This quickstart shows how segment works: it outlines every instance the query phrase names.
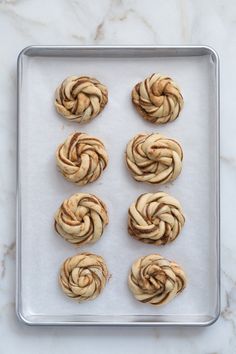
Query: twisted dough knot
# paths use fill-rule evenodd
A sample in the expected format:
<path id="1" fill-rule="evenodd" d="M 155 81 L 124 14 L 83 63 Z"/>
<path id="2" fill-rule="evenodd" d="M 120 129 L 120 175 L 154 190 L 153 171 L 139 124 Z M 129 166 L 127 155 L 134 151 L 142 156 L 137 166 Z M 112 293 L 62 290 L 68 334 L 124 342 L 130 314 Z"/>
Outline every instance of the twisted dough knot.
<path id="1" fill-rule="evenodd" d="M 86 76 L 80 77 L 74 76 L 70 76 L 64 80 L 60 86 L 56 89 L 56 95 L 55 106 L 59 114 L 72 121 L 76 121 L 80 123 L 84 123 L 89 121 L 93 118 L 97 116 L 103 109 L 107 103 L 108 99 L 108 95 L 107 88 L 94 78 L 91 78 Z"/>
<path id="2" fill-rule="evenodd" d="M 162 124 L 171 121 L 175 120 L 178 116 L 183 106 L 183 98 L 178 87 L 172 79 L 168 77 L 157 74 L 153 74 L 151 77 L 147 78 L 142 82 L 136 84 L 132 91 L 132 100 L 138 112 L 147 120 L 153 123 L 158 124 Z"/>
<path id="3" fill-rule="evenodd" d="M 186 287 L 186 276 L 184 272 L 177 263 L 168 261 L 168 260 L 157 254 L 154 254 L 146 256 L 140 258 L 133 263 L 128 279 L 128 284 L 131 291 L 137 300 L 144 303 L 149 303 L 157 306 L 168 303 L 171 300 Z"/>
<path id="4" fill-rule="evenodd" d="M 138 134 L 127 144 L 126 157 L 127 164 L 131 171 L 134 178 L 138 181 L 143 181 L 151 183 L 158 183 L 162 184 L 175 179 L 180 174 L 182 167 L 183 152 L 181 146 L 174 140 L 157 133 L 155 134 Z"/>
<path id="5" fill-rule="evenodd" d="M 162 192 L 158 192 L 156 193 L 146 193 L 141 195 L 136 202 L 131 205 L 128 216 L 128 230 L 130 235 L 143 242 L 158 245 L 163 245 L 172 242 L 179 234 L 185 222 L 185 218 L 180 204 L 177 200 L 166 193 Z"/>
<path id="6" fill-rule="evenodd" d="M 101 236 L 105 227 L 108 223 L 108 216 L 105 204 L 97 197 L 91 194 L 79 193 L 73 195 L 68 199 L 65 200 L 57 211 L 55 217 L 55 229 L 65 240 L 77 246 L 82 246 L 80 245 L 96 242 Z"/>
<path id="7" fill-rule="evenodd" d="M 89 253 L 82 253 L 66 259 L 61 268 L 59 277 L 59 281 L 63 291 L 68 296 L 80 302 L 88 300 L 92 300 L 96 298 L 100 293 L 105 286 L 106 282 L 108 278 L 108 270 L 104 260 L 101 256 Z"/>
<path id="8" fill-rule="evenodd" d="M 57 165 L 62 173 L 66 179 L 79 185 L 84 185 L 92 182 L 98 179 L 102 171 L 106 168 L 108 161 L 108 156 L 103 143 L 98 139 L 94 137 L 88 135 L 84 133 L 73 133 L 67 138 L 65 142 L 58 147 L 56 154 Z"/>

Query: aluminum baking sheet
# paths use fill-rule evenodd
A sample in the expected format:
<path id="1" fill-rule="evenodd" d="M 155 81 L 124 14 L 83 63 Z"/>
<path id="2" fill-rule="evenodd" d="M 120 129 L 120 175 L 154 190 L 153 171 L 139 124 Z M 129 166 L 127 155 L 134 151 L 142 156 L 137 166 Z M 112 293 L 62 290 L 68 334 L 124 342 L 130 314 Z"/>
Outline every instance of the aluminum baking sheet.
<path id="1" fill-rule="evenodd" d="M 17 291 L 17 314 L 27 324 L 132 325 L 209 325 L 217 319 L 220 309 L 219 232 L 219 110 L 218 57 L 214 50 L 206 47 L 38 47 L 33 46 L 23 50 L 18 59 L 18 164 Z M 138 132 L 158 132 L 178 140 L 184 149 L 183 173 L 173 182 L 162 186 L 139 183 L 133 180 L 124 163 L 124 152 L 128 141 Z M 166 191 L 181 201 L 186 217 L 186 223 L 180 236 L 172 243 L 163 247 L 144 244 L 133 239 L 127 234 L 127 211 L 129 206 L 142 192 Z M 137 302 L 128 290 L 127 277 L 132 262 L 139 257 L 156 252 L 182 265 L 188 275 L 188 285 L 185 291 L 164 307 L 157 307 Z M 107 205 L 110 221 L 100 241 L 93 245 L 76 249 L 57 235 L 53 227 L 53 216 L 60 203 L 69 196 L 79 191 L 97 194 Z M 72 131 L 84 131 L 103 139 L 109 154 L 109 166 L 98 181 L 83 187 L 70 183 L 57 171 L 55 161 L 55 149 Z M 142 119 L 132 105 L 130 97 L 131 90 L 135 84 L 156 71 L 174 78 L 181 88 L 185 101 L 184 109 L 176 121 L 162 126 L 156 126 Z M 94 76 L 107 86 L 109 91 L 109 103 L 101 114 L 87 125 L 68 122 L 57 114 L 54 107 L 54 91 L 63 79 L 70 75 L 83 75 Z M 103 256 L 112 275 L 103 293 L 95 301 L 79 304 L 64 296 L 58 284 L 58 270 L 65 258 L 84 251 L 90 251 Z"/>

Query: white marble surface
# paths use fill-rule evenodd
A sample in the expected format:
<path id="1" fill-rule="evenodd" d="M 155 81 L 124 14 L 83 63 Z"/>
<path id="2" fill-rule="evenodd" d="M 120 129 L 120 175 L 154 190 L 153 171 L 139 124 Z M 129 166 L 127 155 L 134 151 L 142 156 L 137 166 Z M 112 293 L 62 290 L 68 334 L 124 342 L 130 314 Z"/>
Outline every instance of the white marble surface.
<path id="1" fill-rule="evenodd" d="M 145 352 L 177 353 L 232 354 L 236 352 L 236 275 L 235 271 L 236 253 L 236 242 L 233 222 L 236 212 L 233 201 L 236 196 L 235 180 L 236 174 L 236 126 L 235 119 L 236 103 L 234 86 L 236 81 L 235 61 L 236 51 L 236 9 L 235 2 L 231 0 L 201 0 L 197 1 L 177 0 L 162 1 L 158 0 L 102 0 L 98 1 L 78 0 L 53 0 L 49 1 L 39 0 L 0 0 L 0 40 L 1 48 L 0 65 L 1 69 L 0 84 L 0 145 L 2 153 L 0 164 L 0 213 L 1 217 L 0 228 L 0 331 L 1 335 L 0 346 L 0 354 L 31 353 L 68 353 L 72 352 L 85 353 L 114 353 L 126 352 L 139 354 Z M 219 320 L 209 328 L 80 328 L 28 327 L 20 323 L 16 318 L 14 306 L 15 276 L 15 189 L 16 115 L 16 56 L 22 48 L 32 44 L 69 44 L 73 45 L 98 44 L 154 44 L 158 45 L 205 44 L 213 46 L 219 53 L 221 61 L 221 131 L 222 143 L 221 147 L 222 253 L 222 311 Z"/>

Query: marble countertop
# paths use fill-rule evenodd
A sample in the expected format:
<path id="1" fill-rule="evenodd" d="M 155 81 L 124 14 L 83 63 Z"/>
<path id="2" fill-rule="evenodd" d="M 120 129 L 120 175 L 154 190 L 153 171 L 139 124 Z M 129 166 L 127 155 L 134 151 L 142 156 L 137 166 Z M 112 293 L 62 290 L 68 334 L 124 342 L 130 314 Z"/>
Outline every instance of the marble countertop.
<path id="1" fill-rule="evenodd" d="M 112 353 L 126 352 L 139 354 L 144 352 L 157 353 L 160 347 L 162 353 L 175 353 L 234 354 L 236 346 L 236 275 L 235 271 L 236 253 L 236 240 L 233 225 L 236 209 L 229 201 L 236 198 L 235 178 L 236 174 L 236 141 L 234 135 L 236 131 L 235 117 L 236 105 L 234 85 L 236 81 L 235 59 L 236 51 L 236 7 L 233 1 L 214 0 L 203 1 L 171 0 L 167 1 L 155 0 L 102 0 L 98 1 L 74 0 L 31 1 L 27 0 L 0 0 L 0 39 L 2 51 L 0 59 L 1 66 L 0 125 L 0 143 L 2 154 L 0 180 L 1 184 L 0 205 L 1 220 L 0 257 L 0 331 L 1 335 L 0 354 L 31 353 L 67 353 L 75 351 L 81 353 L 108 353 L 112 349 Z M 16 58 L 22 48 L 32 44 L 85 45 L 186 45 L 209 45 L 215 48 L 219 54 L 221 62 L 221 208 L 222 256 L 222 309 L 220 319 L 209 328 L 96 328 L 28 327 L 17 320 L 15 313 L 15 166 L 16 144 Z"/>

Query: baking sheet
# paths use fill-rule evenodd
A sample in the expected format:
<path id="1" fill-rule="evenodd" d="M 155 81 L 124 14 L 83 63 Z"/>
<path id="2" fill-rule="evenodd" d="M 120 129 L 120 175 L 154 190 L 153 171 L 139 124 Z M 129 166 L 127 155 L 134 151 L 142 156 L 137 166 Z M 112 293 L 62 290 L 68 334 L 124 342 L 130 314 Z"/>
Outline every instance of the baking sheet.
<path id="1" fill-rule="evenodd" d="M 20 158 L 21 208 L 20 305 L 21 317 L 35 323 L 78 321 L 85 316 L 92 316 L 101 322 L 112 316 L 111 322 L 122 321 L 122 316 L 141 316 L 144 322 L 149 320 L 164 322 L 169 319 L 180 322 L 208 320 L 215 317 L 218 305 L 217 242 L 216 177 L 217 170 L 215 130 L 216 125 L 215 64 L 208 55 L 196 56 L 161 57 L 155 56 L 113 57 L 103 56 L 101 49 L 98 57 L 42 56 L 25 56 L 22 62 L 22 75 L 20 85 Z M 179 237 L 173 243 L 160 247 L 144 244 L 133 239 L 127 234 L 127 211 L 130 205 L 141 193 L 160 191 L 167 191 L 181 202 L 186 216 L 186 223 Z M 180 142 L 184 152 L 183 169 L 181 175 L 173 182 L 162 186 L 139 183 L 133 180 L 125 164 L 124 155 L 127 142 L 138 132 L 159 132 Z M 133 261 L 139 257 L 153 253 L 159 253 L 169 259 L 177 261 L 186 271 L 188 278 L 188 287 L 168 305 L 157 307 L 137 302 L 129 291 L 127 285 L 127 275 Z M 53 216 L 60 203 L 69 196 L 80 191 L 97 195 L 107 204 L 110 221 L 100 241 L 93 245 L 88 245 L 76 249 L 56 234 L 53 225 Z M 93 135 L 103 140 L 109 155 L 109 164 L 99 180 L 83 187 L 70 183 L 57 171 L 55 161 L 55 152 L 58 145 L 63 142 L 70 133 L 77 130 Z M 86 126 L 68 122 L 57 114 L 53 105 L 55 88 L 69 75 L 83 75 L 94 76 L 108 87 L 109 101 L 103 112 Z M 135 84 L 154 72 L 159 72 L 173 78 L 180 87 L 186 103 L 177 121 L 161 126 L 156 126 L 142 119 L 133 107 L 130 98 L 131 90 Z M 88 251 L 104 256 L 112 277 L 101 295 L 95 301 L 79 304 L 66 297 L 62 292 L 57 281 L 59 268 L 64 259 L 77 253 Z"/>

